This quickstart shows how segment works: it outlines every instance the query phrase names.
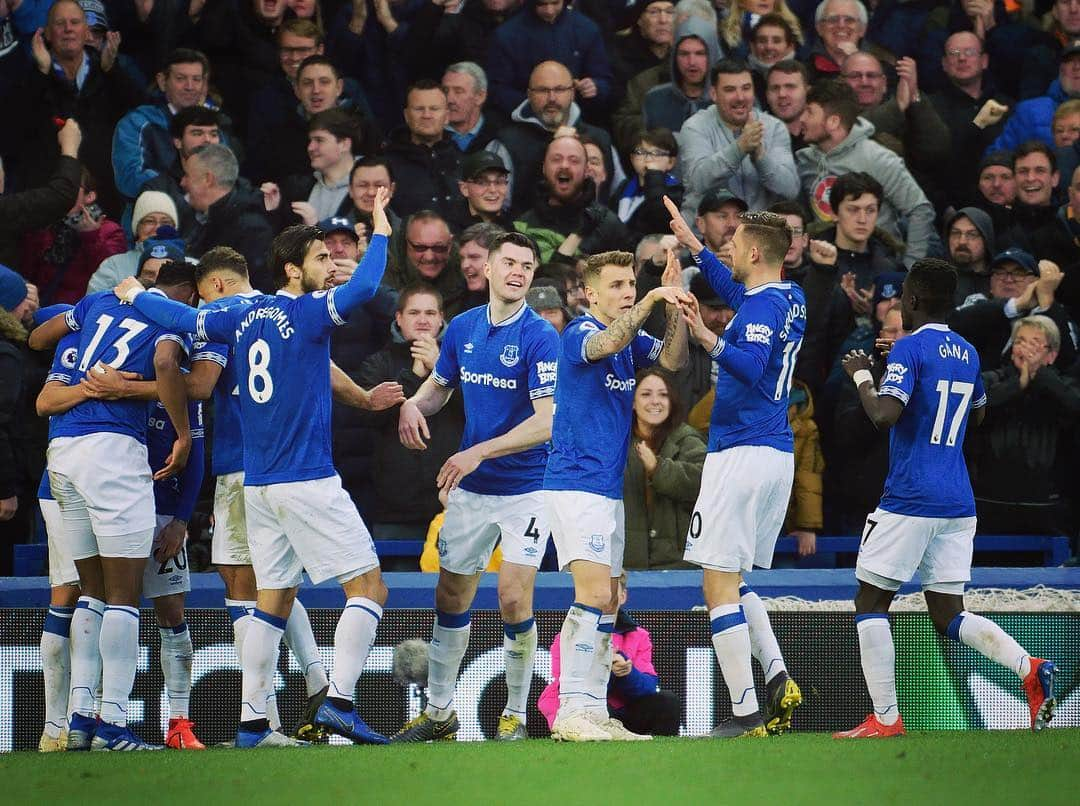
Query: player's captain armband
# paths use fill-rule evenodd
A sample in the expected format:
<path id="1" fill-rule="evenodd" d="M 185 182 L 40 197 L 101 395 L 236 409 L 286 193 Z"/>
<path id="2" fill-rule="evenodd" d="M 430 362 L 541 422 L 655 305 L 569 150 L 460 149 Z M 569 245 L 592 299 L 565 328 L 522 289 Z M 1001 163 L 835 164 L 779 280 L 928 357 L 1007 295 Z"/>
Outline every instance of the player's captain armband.
<path id="1" fill-rule="evenodd" d="M 902 384 L 908 371 L 908 367 L 898 362 L 887 363 L 886 372 L 882 380 L 882 386 L 891 384 L 896 385 Z"/>

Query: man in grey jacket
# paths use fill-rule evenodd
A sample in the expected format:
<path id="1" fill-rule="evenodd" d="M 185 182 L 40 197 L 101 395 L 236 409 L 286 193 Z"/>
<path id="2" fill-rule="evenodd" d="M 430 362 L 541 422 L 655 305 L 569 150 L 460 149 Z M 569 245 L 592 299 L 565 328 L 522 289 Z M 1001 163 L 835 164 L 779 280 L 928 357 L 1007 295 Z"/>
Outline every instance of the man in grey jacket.
<path id="1" fill-rule="evenodd" d="M 788 130 L 781 121 L 766 113 L 754 111 L 755 94 L 751 73 L 745 63 L 723 59 L 713 67 L 711 78 L 711 94 L 716 107 L 699 111 L 687 120 L 679 136 L 686 189 L 683 214 L 692 219 L 702 196 L 709 190 L 724 188 L 745 201 L 751 210 L 761 210 L 776 201 L 793 198 L 798 194 L 799 186 Z"/>
<path id="2" fill-rule="evenodd" d="M 934 208 L 898 155 L 870 139 L 874 132 L 874 126 L 858 116 L 859 106 L 853 89 L 841 80 L 829 80 L 816 83 L 808 95 L 803 117 L 803 138 L 809 145 L 795 154 L 803 194 L 818 219 L 831 222 L 836 219 L 828 202 L 830 189 L 837 176 L 855 171 L 864 172 L 875 178 L 883 187 L 884 197 L 877 226 L 907 243 L 903 261 L 910 268 L 914 261 L 927 255 L 936 236 L 933 229 Z M 906 228 L 906 239 L 901 232 L 902 223 Z"/>

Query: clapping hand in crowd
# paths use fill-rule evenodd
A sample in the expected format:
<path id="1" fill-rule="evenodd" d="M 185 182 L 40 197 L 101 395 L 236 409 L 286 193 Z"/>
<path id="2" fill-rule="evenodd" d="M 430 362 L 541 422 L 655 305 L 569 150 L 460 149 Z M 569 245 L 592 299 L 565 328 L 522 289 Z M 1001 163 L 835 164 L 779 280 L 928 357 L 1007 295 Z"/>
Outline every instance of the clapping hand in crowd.
<path id="1" fill-rule="evenodd" d="M 821 240 L 809 240 L 809 253 L 810 259 L 813 263 L 824 266 L 835 266 L 838 258 L 838 251 L 836 246 L 829 242 Z"/>
<path id="2" fill-rule="evenodd" d="M 849 299 L 852 309 L 856 316 L 868 315 L 871 310 L 874 290 L 870 289 L 865 290 L 857 288 L 855 274 L 850 272 L 843 275 L 841 279 L 841 288 Z"/>
<path id="3" fill-rule="evenodd" d="M 1039 276 L 1038 280 L 1033 284 L 1039 309 L 1048 309 L 1054 304 L 1056 291 L 1064 278 L 1064 274 L 1057 264 L 1048 260 L 1040 260 L 1038 264 Z"/>
<path id="4" fill-rule="evenodd" d="M 409 347 L 413 361 L 412 370 L 415 375 L 420 378 L 425 378 L 432 372 L 439 355 L 439 346 L 434 336 L 427 334 L 420 334 Z"/>

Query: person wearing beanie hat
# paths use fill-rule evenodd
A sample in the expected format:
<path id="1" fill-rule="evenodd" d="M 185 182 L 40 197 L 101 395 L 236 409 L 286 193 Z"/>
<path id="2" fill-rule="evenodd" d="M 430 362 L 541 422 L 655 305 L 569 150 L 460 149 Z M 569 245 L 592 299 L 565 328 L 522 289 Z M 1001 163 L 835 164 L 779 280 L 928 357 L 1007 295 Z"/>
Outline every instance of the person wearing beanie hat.
<path id="1" fill-rule="evenodd" d="M 8 267 L 0 265 L 0 307 L 10 312 L 14 312 L 16 308 L 20 306 L 28 296 L 27 283 L 23 277 Z"/>
<path id="2" fill-rule="evenodd" d="M 977 182 L 978 196 L 991 204 L 1003 207 L 1008 207 L 1012 205 L 1016 196 L 1016 183 L 1013 168 L 1013 156 L 1011 151 L 997 151 L 986 155 L 980 163 Z"/>
<path id="3" fill-rule="evenodd" d="M 557 288 L 553 285 L 537 285 L 535 282 L 526 295 L 526 301 L 528 305 L 550 323 L 560 334 L 573 317 L 571 315 Z"/>
<path id="4" fill-rule="evenodd" d="M 122 279 L 136 275 L 143 252 L 143 243 L 157 234 L 159 230 L 164 230 L 162 237 L 167 240 L 179 240 L 176 230 L 179 218 L 175 202 L 169 195 L 161 191 L 143 191 L 136 200 L 131 221 L 134 244 L 128 251 L 111 257 L 102 262 L 90 279 L 87 288 L 87 294 L 115 287 Z M 179 247 L 182 254 L 185 245 L 181 242 Z"/>
<path id="5" fill-rule="evenodd" d="M 989 295 L 990 279 L 989 254 L 995 246 L 995 231 L 991 218 L 986 212 L 976 207 L 966 207 L 946 214 L 943 231 L 948 260 L 958 269 L 958 280 L 955 300 L 958 305 L 973 294 Z"/>
<path id="6" fill-rule="evenodd" d="M 184 262 L 183 249 L 179 247 L 173 242 L 151 239 L 144 244 L 138 268 L 135 276 L 147 287 L 151 287 L 157 282 L 158 274 L 164 264 L 172 262 L 179 263 Z"/>
<path id="7" fill-rule="evenodd" d="M 675 22 L 675 3 L 671 0 L 638 0 L 618 13 L 623 18 L 618 28 L 630 28 L 628 35 L 614 38 L 611 62 L 617 87 L 625 87 L 629 81 L 642 72 L 666 62 L 673 43 Z"/>

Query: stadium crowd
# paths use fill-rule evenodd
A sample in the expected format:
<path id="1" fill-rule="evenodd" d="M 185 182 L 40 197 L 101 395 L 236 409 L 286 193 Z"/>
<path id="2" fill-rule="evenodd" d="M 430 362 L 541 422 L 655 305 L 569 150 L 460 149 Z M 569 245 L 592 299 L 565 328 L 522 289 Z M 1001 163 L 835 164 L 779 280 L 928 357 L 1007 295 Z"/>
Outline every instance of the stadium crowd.
<path id="1" fill-rule="evenodd" d="M 337 267 L 329 283 L 345 282 L 369 243 L 375 193 L 389 191 L 393 232 L 383 287 L 332 336 L 332 360 L 364 388 L 394 380 L 409 398 L 434 369 L 441 335 L 452 316 L 488 301 L 483 265 L 493 236 L 509 228 L 534 237 L 545 261 L 526 299 L 559 330 L 583 310 L 581 256 L 617 248 L 635 253 L 639 298 L 660 284 L 672 238 L 662 196 L 673 198 L 709 248 L 723 257 L 743 211 L 767 209 L 786 216 L 794 237 L 784 271 L 806 291 L 808 331 L 797 361 L 789 415 L 796 439 L 796 477 L 786 530 L 811 555 L 818 533 L 855 534 L 876 505 L 886 473 L 888 437 L 875 431 L 839 363 L 850 349 L 874 350 L 877 383 L 891 342 L 903 335 L 898 306 L 904 272 L 919 257 L 946 257 L 961 276 L 951 327 L 978 348 L 991 413 L 966 444 L 982 532 L 1074 535 L 1080 374 L 1076 322 L 1080 320 L 1080 0 L 823 0 L 580 0 L 135 0 L 0 0 L 0 105 L 12 112 L 0 131 L 0 576 L 11 572 L 12 544 L 34 540 L 35 494 L 45 464 L 46 424 L 33 405 L 52 360 L 25 347 L 38 307 L 70 302 L 134 275 L 151 285 L 162 265 L 228 246 L 246 261 L 253 287 L 273 291 L 266 256 L 272 237 L 291 223 L 318 224 Z M 636 384 L 633 444 L 626 471 L 627 568 L 680 568 L 690 512 L 698 492 L 717 365 L 695 344 L 681 372 L 644 371 Z M 401 446 L 396 408 L 377 413 L 334 405 L 334 463 L 376 539 L 419 538 L 442 509 L 434 477 L 459 445 L 465 414 L 454 400 L 431 420 L 432 441 L 423 453 Z M 733 312 L 686 258 L 683 277 L 710 329 L 721 334 Z M 645 328 L 662 336 L 663 316 Z M 206 518 L 192 521 L 197 544 Z"/>

